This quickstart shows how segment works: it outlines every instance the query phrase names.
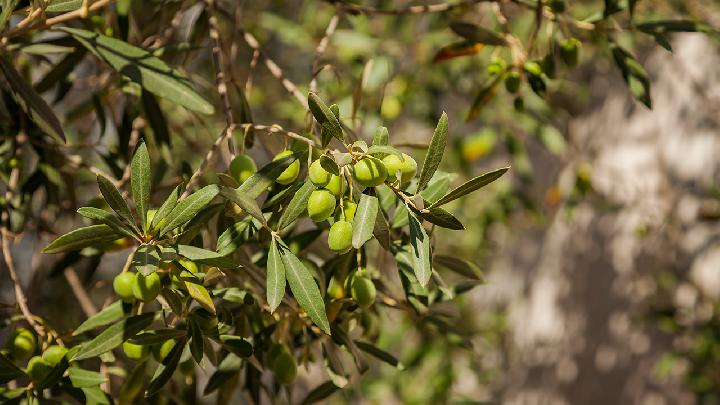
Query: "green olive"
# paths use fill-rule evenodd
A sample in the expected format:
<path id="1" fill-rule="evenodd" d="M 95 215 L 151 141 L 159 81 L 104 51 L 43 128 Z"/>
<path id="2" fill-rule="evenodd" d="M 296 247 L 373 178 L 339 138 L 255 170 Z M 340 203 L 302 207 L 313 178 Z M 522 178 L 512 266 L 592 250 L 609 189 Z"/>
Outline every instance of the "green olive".
<path id="1" fill-rule="evenodd" d="M 311 219 L 316 222 L 320 222 L 325 220 L 331 216 L 335 209 L 336 203 L 336 198 L 330 191 L 323 189 L 312 191 L 308 200 L 307 207 L 308 214 Z"/>
<path id="2" fill-rule="evenodd" d="M 376 296 L 376 289 L 372 281 L 367 277 L 360 275 L 356 275 L 351 279 L 350 289 L 351 295 L 354 301 L 362 308 L 368 308 L 374 303 Z"/>
<path id="3" fill-rule="evenodd" d="M 351 223 L 346 221 L 341 220 L 334 223 L 329 230 L 328 239 L 328 245 L 331 251 L 338 254 L 342 254 L 348 252 L 352 246 L 352 238 L 353 228 Z"/>
<path id="4" fill-rule="evenodd" d="M 345 179 L 341 176 L 332 175 L 328 183 L 324 188 L 328 190 L 334 195 L 338 198 L 342 196 L 345 190 Z"/>
<path id="5" fill-rule="evenodd" d="M 7 347 L 11 356 L 16 360 L 22 361 L 26 360 L 32 356 L 36 349 L 36 339 L 32 332 L 24 328 L 18 328 L 11 336 L 8 341 Z"/>
<path id="6" fill-rule="evenodd" d="M 52 366 L 59 364 L 66 355 L 68 351 L 66 348 L 58 345 L 51 345 L 43 352 L 42 357 L 47 362 Z"/>
<path id="7" fill-rule="evenodd" d="M 127 341 L 122 344 L 122 348 L 125 355 L 130 359 L 137 361 L 143 360 L 149 353 L 149 346 L 136 344 Z"/>
<path id="8" fill-rule="evenodd" d="M 337 280 L 337 278 L 333 276 L 330 280 L 329 284 L 327 288 L 327 292 L 326 292 L 328 296 L 335 299 L 340 299 L 345 297 L 345 291 L 343 287 L 343 283 Z"/>
<path id="9" fill-rule="evenodd" d="M 238 205 L 234 202 L 228 201 L 225 206 L 224 213 L 227 217 L 237 218 L 241 217 L 245 215 L 245 211 Z"/>
<path id="10" fill-rule="evenodd" d="M 384 157 L 382 161 L 387 170 L 388 174 L 387 180 L 391 182 L 395 181 L 397 172 L 400 172 L 401 176 L 401 183 L 405 183 L 411 180 L 417 174 L 417 163 L 412 157 L 402 152 L 402 160 L 397 155 L 391 154 Z"/>
<path id="11" fill-rule="evenodd" d="M 316 159 L 310 166 L 308 175 L 311 182 L 316 186 L 320 188 L 325 187 L 329 182 L 331 178 L 332 174 L 328 172 L 324 169 L 320 163 L 320 159 Z"/>
<path id="12" fill-rule="evenodd" d="M 560 44 L 560 54 L 561 58 L 566 65 L 571 68 L 577 66 L 579 59 L 580 54 L 580 50 L 582 43 L 578 39 L 574 38 L 569 38 L 561 41 Z"/>
<path id="13" fill-rule="evenodd" d="M 357 208 L 357 204 L 349 199 L 344 199 L 342 208 L 339 206 L 336 208 L 334 217 L 335 221 L 344 220 L 352 223 L 354 219 Z M 342 215 L 344 211 L 344 216 Z"/>
<path id="14" fill-rule="evenodd" d="M 176 341 L 173 339 L 169 339 L 159 345 L 156 345 L 153 349 L 153 357 L 159 362 L 163 362 L 170 353 L 176 345 Z"/>
<path id="15" fill-rule="evenodd" d="M 246 155 L 237 155 L 231 162 L 229 166 L 229 173 L 237 182 L 241 184 L 254 174 L 257 170 L 256 165 L 252 158 Z"/>
<path id="16" fill-rule="evenodd" d="M 44 380 L 52 370 L 52 365 L 45 360 L 40 356 L 33 356 L 29 361 L 27 365 L 26 372 L 29 375 L 33 382 L 38 383 Z"/>
<path id="17" fill-rule="evenodd" d="M 295 379 L 297 375 L 297 364 L 294 357 L 288 350 L 283 348 L 283 350 L 278 353 L 271 366 L 273 372 L 278 383 L 285 385 L 291 384 Z"/>
<path id="18" fill-rule="evenodd" d="M 375 187 L 384 183 L 387 177 L 387 171 L 383 163 L 378 159 L 370 157 L 365 157 L 356 163 L 353 168 L 354 177 L 359 184 L 365 187 Z"/>
<path id="19" fill-rule="evenodd" d="M 113 280 L 113 288 L 115 292 L 122 300 L 127 302 L 132 301 L 135 299 L 133 292 L 133 285 L 135 281 L 135 274 L 130 272 L 122 272 L 116 276 Z"/>
<path id="20" fill-rule="evenodd" d="M 159 294 L 161 287 L 161 280 L 156 271 L 146 276 L 138 272 L 135 276 L 135 279 L 132 286 L 132 291 L 135 298 L 143 302 L 149 302 L 154 300 Z"/>
<path id="21" fill-rule="evenodd" d="M 504 84 L 506 89 L 509 93 L 516 93 L 519 89 L 521 82 L 521 77 L 519 72 L 513 71 L 509 72 L 505 78 Z"/>
<path id="22" fill-rule="evenodd" d="M 276 182 L 282 185 L 287 185 L 293 183 L 297 178 L 299 174 L 300 168 L 300 163 L 297 159 L 292 163 L 276 178 Z M 273 161 L 281 159 L 287 156 L 293 155 L 293 152 L 290 150 L 285 150 L 277 154 L 273 159 Z"/>

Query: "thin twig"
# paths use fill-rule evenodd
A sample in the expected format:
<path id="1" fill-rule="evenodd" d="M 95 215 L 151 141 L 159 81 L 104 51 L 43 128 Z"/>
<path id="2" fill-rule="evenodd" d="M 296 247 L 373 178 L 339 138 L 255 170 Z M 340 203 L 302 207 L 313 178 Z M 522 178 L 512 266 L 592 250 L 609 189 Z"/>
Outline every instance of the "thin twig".
<path id="1" fill-rule="evenodd" d="M 220 39 L 218 27 L 217 18 L 214 14 L 215 8 L 215 4 L 214 0 L 206 0 L 206 4 L 208 9 L 209 35 L 213 41 L 212 55 L 216 73 L 216 83 L 217 89 L 223 104 L 226 121 L 226 128 L 234 128 L 235 124 L 235 120 L 233 115 L 231 103 L 229 98 L 226 80 L 224 55 L 222 51 L 222 45 Z M 236 153 L 232 137 L 227 137 L 228 149 L 230 153 L 230 158 L 233 159 Z"/>
<path id="2" fill-rule="evenodd" d="M 302 94 L 294 83 L 285 77 L 281 68 L 261 50 L 260 45 L 256 38 L 248 32 L 244 30 L 243 37 L 246 43 L 254 50 L 258 52 L 263 59 L 267 68 L 274 77 L 279 80 L 285 89 L 299 101 L 304 108 L 308 109 L 308 102 L 306 96 Z"/>
<path id="3" fill-rule="evenodd" d="M 82 283 L 79 278 L 73 267 L 66 267 L 64 270 L 64 275 L 83 311 L 87 317 L 91 317 L 97 313 L 97 309 L 82 285 Z"/>
<path id="4" fill-rule="evenodd" d="M 321 70 L 319 67 L 320 58 L 324 53 L 334 32 L 337 27 L 340 20 L 340 10 L 337 13 L 333 15 L 328 24 L 323 37 L 319 42 L 315 50 L 315 55 L 311 70 L 312 78 L 309 86 L 310 92 L 317 92 L 317 77 Z"/>
<path id="5" fill-rule="evenodd" d="M 82 8 L 59 15 L 34 24 L 21 27 L 15 27 L 7 32 L 2 40 L 22 34 L 31 29 L 49 28 L 55 25 L 67 22 L 79 18 L 84 18 L 84 10 Z M 114 2 L 114 0 L 99 0 L 88 7 L 87 12 L 95 12 Z"/>
<path id="6" fill-rule="evenodd" d="M 391 9 L 384 9 L 359 5 L 346 3 L 335 0 L 325 0 L 338 8 L 349 13 L 357 14 L 380 15 L 394 15 L 419 14 L 445 12 L 458 7 L 462 7 L 484 2 L 494 2 L 502 0 L 467 0 L 454 3 L 443 3 L 431 5 L 420 5 Z"/>

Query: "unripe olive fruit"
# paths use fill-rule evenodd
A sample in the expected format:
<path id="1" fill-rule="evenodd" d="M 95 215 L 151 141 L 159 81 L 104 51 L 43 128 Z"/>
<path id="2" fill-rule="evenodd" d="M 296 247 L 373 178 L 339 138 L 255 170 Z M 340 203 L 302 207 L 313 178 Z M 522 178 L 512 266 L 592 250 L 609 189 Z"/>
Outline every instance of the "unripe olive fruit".
<path id="1" fill-rule="evenodd" d="M 320 188 L 325 187 L 329 182 L 331 178 L 332 174 L 328 172 L 324 169 L 320 163 L 320 159 L 316 159 L 310 166 L 308 175 L 311 182 L 316 186 Z"/>
<path id="2" fill-rule="evenodd" d="M 388 173 L 387 181 L 395 181 L 397 172 L 401 172 L 401 183 L 405 183 L 411 180 L 417 174 L 417 163 L 412 157 L 402 152 L 402 160 L 397 155 L 391 154 L 384 157 L 382 161 Z"/>
<path id="3" fill-rule="evenodd" d="M 519 72 L 513 71 L 508 73 L 506 77 L 504 82 L 506 90 L 511 93 L 516 93 L 519 89 L 521 82 L 521 78 Z"/>
<path id="4" fill-rule="evenodd" d="M 299 174 L 300 166 L 300 162 L 296 160 L 292 163 L 277 177 L 276 182 L 282 185 L 287 185 L 295 181 Z M 281 159 L 287 156 L 293 155 L 293 152 L 290 150 L 286 150 L 279 153 L 273 158 L 273 161 Z"/>
<path id="5" fill-rule="evenodd" d="M 285 385 L 291 384 L 295 379 L 297 375 L 297 364 L 295 359 L 289 351 L 284 348 L 275 358 L 272 364 L 272 370 L 278 383 Z"/>
<path id="6" fill-rule="evenodd" d="M 149 353 L 149 346 L 136 344 L 127 341 L 122 344 L 122 348 L 125 355 L 130 359 L 137 361 L 143 360 Z"/>
<path id="7" fill-rule="evenodd" d="M 578 64 L 579 58 L 580 48 L 582 44 L 578 39 L 574 38 L 570 38 L 560 41 L 560 54 L 563 61 L 568 67 L 574 67 Z"/>
<path id="8" fill-rule="evenodd" d="M 328 183 L 324 188 L 328 190 L 334 195 L 339 198 L 344 194 L 345 188 L 345 178 L 342 176 L 331 175 L 330 181 Z"/>
<path id="9" fill-rule="evenodd" d="M 12 335 L 8 341 L 7 347 L 11 356 L 16 360 L 22 361 L 26 360 L 32 356 L 36 349 L 36 340 L 34 335 L 28 330 L 24 328 L 18 328 Z"/>
<path id="10" fill-rule="evenodd" d="M 158 362 L 162 362 L 170 353 L 176 345 L 176 341 L 173 339 L 169 339 L 164 342 L 160 345 L 156 345 L 153 349 L 153 356 Z"/>
<path id="11" fill-rule="evenodd" d="M 328 245 L 331 251 L 338 254 L 342 254 L 348 252 L 352 246 L 352 235 L 353 231 L 352 224 L 349 222 L 341 220 L 334 223 L 329 230 L 328 239 Z"/>
<path id="12" fill-rule="evenodd" d="M 330 297 L 335 299 L 339 299 L 344 298 L 345 292 L 343 287 L 343 283 L 339 282 L 336 277 L 332 277 L 329 283 L 326 294 Z"/>
<path id="13" fill-rule="evenodd" d="M 143 302 L 149 302 L 154 300 L 159 294 L 161 287 L 161 283 L 160 276 L 155 272 L 145 276 L 140 273 L 136 273 L 134 281 L 132 285 L 132 291 L 135 298 Z"/>
<path id="14" fill-rule="evenodd" d="M 356 163 L 353 168 L 354 177 L 361 186 L 368 187 L 374 187 L 383 184 L 387 177 L 387 170 L 382 162 L 376 158 L 366 157 Z"/>
<path id="15" fill-rule="evenodd" d="M 45 360 L 40 356 L 33 356 L 29 361 L 27 365 L 26 372 L 29 375 L 33 382 L 38 383 L 45 379 L 52 370 L 52 365 Z"/>
<path id="16" fill-rule="evenodd" d="M 130 272 L 122 272 L 116 276 L 113 280 L 113 288 L 116 294 L 124 301 L 132 301 L 136 298 L 133 293 L 133 285 L 135 282 L 135 274 Z"/>
<path id="17" fill-rule="evenodd" d="M 197 324 L 204 332 L 208 332 L 213 330 L 217 328 L 218 324 L 218 320 L 217 316 L 211 313 L 207 310 L 203 308 L 197 308 L 192 311 L 191 315 L 193 319 Z"/>
<path id="18" fill-rule="evenodd" d="M 351 295 L 353 299 L 357 304 L 359 306 L 363 308 L 368 308 L 374 303 L 376 296 L 376 289 L 372 281 L 367 277 L 359 275 L 355 275 L 351 280 L 350 289 Z"/>
<path id="19" fill-rule="evenodd" d="M 344 220 L 352 223 L 354 219 L 357 208 L 357 204 L 349 199 L 343 199 L 343 206 L 336 208 L 334 217 L 335 221 Z"/>
<path id="20" fill-rule="evenodd" d="M 551 9 L 554 13 L 562 13 L 567 10 L 566 9 L 566 5 L 565 0 L 549 0 L 549 5 Z"/>
<path id="21" fill-rule="evenodd" d="M 254 174 L 257 170 L 256 165 L 252 158 L 246 155 L 237 155 L 231 162 L 229 166 L 229 173 L 237 182 L 241 184 Z"/>
<path id="22" fill-rule="evenodd" d="M 233 202 L 229 201 L 228 201 L 225 206 L 224 213 L 226 216 L 231 217 L 238 218 L 244 216 L 245 212 L 239 205 Z"/>
<path id="23" fill-rule="evenodd" d="M 17 158 L 13 157 L 14 158 L 10 158 L 8 162 L 8 166 L 11 168 L 15 168 L 19 167 L 19 161 Z"/>
<path id="24" fill-rule="evenodd" d="M 529 61 L 525 63 L 523 67 L 526 72 L 530 75 L 537 76 L 541 76 L 543 73 L 543 68 L 541 64 L 536 61 Z"/>
<path id="25" fill-rule="evenodd" d="M 52 366 L 54 366 L 61 362 L 66 355 L 68 351 L 66 348 L 58 345 L 51 345 L 42 353 L 42 358 Z"/>
<path id="26" fill-rule="evenodd" d="M 325 220 L 331 216 L 335 209 L 336 203 L 336 198 L 330 191 L 323 189 L 312 191 L 308 200 L 307 209 L 309 217 L 316 222 L 320 222 Z"/>

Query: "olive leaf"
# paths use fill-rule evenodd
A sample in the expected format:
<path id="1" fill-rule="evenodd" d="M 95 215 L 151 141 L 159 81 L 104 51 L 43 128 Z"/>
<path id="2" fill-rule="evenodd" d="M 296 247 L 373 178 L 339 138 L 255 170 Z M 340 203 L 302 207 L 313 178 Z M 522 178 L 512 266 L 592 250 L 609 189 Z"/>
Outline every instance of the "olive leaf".
<path id="1" fill-rule="evenodd" d="M 380 349 L 376 346 L 370 343 L 358 340 L 355 341 L 356 346 L 361 350 L 386 363 L 391 365 L 399 370 L 403 370 L 405 367 L 399 360 L 389 353 Z"/>
<path id="2" fill-rule="evenodd" d="M 185 224 L 192 219 L 218 195 L 220 188 L 216 185 L 209 185 L 199 190 L 177 203 L 167 216 L 168 219 L 157 234 L 162 235 L 172 230 Z"/>
<path id="3" fill-rule="evenodd" d="M 285 269 L 277 242 L 273 238 L 270 247 L 267 264 L 267 273 L 266 290 L 267 300 L 271 313 L 275 311 L 280 304 L 285 294 L 286 278 Z"/>
<path id="4" fill-rule="evenodd" d="M 145 397 L 149 397 L 155 394 L 170 380 L 176 369 L 180 361 L 186 343 L 184 339 L 178 341 L 164 360 L 158 366 L 145 392 Z"/>
<path id="5" fill-rule="evenodd" d="M 316 120 L 321 126 L 322 130 L 322 143 L 323 147 L 327 146 L 331 138 L 334 137 L 344 143 L 344 137 L 341 126 L 337 117 L 330 108 L 328 108 L 322 100 L 314 93 L 309 93 L 308 98 L 309 109 Z"/>
<path id="6" fill-rule="evenodd" d="M 69 360 L 77 361 L 98 356 L 119 346 L 125 341 L 150 325 L 154 318 L 155 312 L 149 312 L 143 314 L 127 318 L 111 326 L 89 342 L 82 344 L 80 350 Z"/>
<path id="7" fill-rule="evenodd" d="M 176 186 L 156 212 L 151 222 L 150 226 L 151 230 L 161 226 L 166 219 L 168 215 L 174 208 L 177 204 L 180 195 L 180 191 L 181 185 Z"/>
<path id="8" fill-rule="evenodd" d="M 413 264 L 413 269 L 418 281 L 422 287 L 425 287 L 429 281 L 432 273 L 431 262 L 430 242 L 429 237 L 419 221 L 412 212 L 408 211 L 408 217 L 410 228 L 410 253 Z"/>
<path id="9" fill-rule="evenodd" d="M 86 247 L 113 241 L 123 236 L 113 229 L 104 224 L 78 228 L 59 237 L 49 244 L 43 250 L 44 253 L 60 253 L 80 250 Z"/>
<path id="10" fill-rule="evenodd" d="M 233 353 L 229 353 L 220 363 L 215 371 L 210 377 L 203 391 L 203 395 L 207 395 L 219 388 L 227 381 L 237 375 L 241 370 L 244 363 L 243 359 Z"/>
<path id="11" fill-rule="evenodd" d="M 109 212 L 95 207 L 82 207 L 77 210 L 77 213 L 89 219 L 99 221 L 110 227 L 118 233 L 126 236 L 130 238 L 136 238 L 136 234 L 125 224 L 123 223 L 116 217 Z"/>
<path id="12" fill-rule="evenodd" d="M 362 194 L 357 208 L 353 222 L 353 228 L 352 243 L 354 248 L 358 249 L 371 239 L 375 228 L 378 214 L 379 205 L 379 201 L 376 196 L 371 196 L 366 194 Z"/>
<path id="13" fill-rule="evenodd" d="M 239 193 L 243 194 L 250 198 L 257 198 L 271 186 L 277 177 L 291 164 L 298 158 L 293 154 L 271 162 L 264 166 L 244 182 L 240 187 L 236 189 Z"/>
<path id="14" fill-rule="evenodd" d="M 125 305 L 122 300 L 118 300 L 104 308 L 100 311 L 83 322 L 73 331 L 72 335 L 76 336 L 98 327 L 107 325 L 122 319 L 126 314 L 126 310 L 130 305 Z"/>
<path id="15" fill-rule="evenodd" d="M 70 380 L 73 387 L 77 388 L 81 388 L 98 386 L 106 381 L 105 377 L 101 373 L 89 370 L 82 369 L 77 367 L 71 367 L 67 370 L 68 372 L 68 377 Z"/>
<path id="16" fill-rule="evenodd" d="M 308 199 L 312 193 L 316 188 L 312 182 L 308 180 L 302 186 L 294 195 L 283 212 L 278 222 L 278 230 L 282 230 L 288 226 L 306 211 Z"/>
<path id="17" fill-rule="evenodd" d="M 507 42 L 503 37 L 491 30 L 466 22 L 454 22 L 450 24 L 451 30 L 457 34 L 467 40 L 475 43 L 479 43 L 487 45 L 500 46 L 507 46 Z"/>
<path id="18" fill-rule="evenodd" d="M 431 140 L 423 165 L 417 187 L 418 192 L 422 191 L 426 186 L 439 166 L 443 156 L 447 141 L 448 133 L 448 118 L 447 113 L 443 112 Z"/>
<path id="19" fill-rule="evenodd" d="M 147 213 L 149 205 L 151 186 L 151 171 L 149 154 L 145 142 L 140 142 L 136 148 L 131 161 L 131 179 L 130 179 L 133 198 L 135 202 L 136 210 L 140 219 L 141 226 L 144 231 L 147 231 Z"/>
<path id="20" fill-rule="evenodd" d="M 639 62 L 629 52 L 618 45 L 617 43 L 611 42 L 610 47 L 614 59 L 621 72 L 624 79 L 632 95 L 648 107 L 652 108 L 650 80 L 645 70 Z"/>
<path id="21" fill-rule="evenodd" d="M 119 191 L 111 181 L 98 173 L 97 178 L 98 186 L 103 197 L 108 204 L 128 225 L 132 226 L 134 230 L 138 230 L 135 224 L 135 220 L 132 215 L 129 207 Z"/>
<path id="22" fill-rule="evenodd" d="M 431 205 L 431 207 L 437 207 L 448 203 L 463 196 L 473 192 L 493 182 L 498 179 L 508 171 L 511 167 L 504 167 L 483 174 L 472 179 L 466 182 L 454 189 Z"/>

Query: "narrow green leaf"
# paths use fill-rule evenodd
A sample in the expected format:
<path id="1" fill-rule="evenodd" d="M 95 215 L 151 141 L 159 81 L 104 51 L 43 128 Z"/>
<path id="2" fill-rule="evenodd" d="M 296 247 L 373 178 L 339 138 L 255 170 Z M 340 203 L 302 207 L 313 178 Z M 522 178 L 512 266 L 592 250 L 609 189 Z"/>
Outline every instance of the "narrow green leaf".
<path id="1" fill-rule="evenodd" d="M 137 272 L 147 276 L 160 270 L 163 265 L 163 262 L 155 245 L 141 245 L 136 250 L 131 263 Z"/>
<path id="2" fill-rule="evenodd" d="M 305 266 L 286 246 L 280 245 L 279 250 L 285 269 L 287 281 L 296 300 L 309 316 L 316 325 L 327 334 L 330 335 L 330 327 L 325 310 L 325 306 L 319 288 L 310 272 Z"/>
<path id="3" fill-rule="evenodd" d="M 275 311 L 280 304 L 285 294 L 286 278 L 285 269 L 279 248 L 275 239 L 273 239 L 271 243 L 267 264 L 267 273 L 266 290 L 267 300 L 271 313 Z"/>
<path id="4" fill-rule="evenodd" d="M 425 230 L 412 212 L 408 211 L 408 217 L 410 228 L 410 252 L 413 263 L 413 269 L 420 285 L 425 287 L 429 281 L 432 273 L 431 263 L 430 240 Z"/>
<path id="5" fill-rule="evenodd" d="M 378 127 L 373 137 L 372 144 L 374 146 L 387 146 L 389 143 L 389 133 L 387 127 Z"/>
<path id="6" fill-rule="evenodd" d="M 79 9 L 82 5 L 83 0 L 52 0 L 48 5 L 45 11 L 51 13 L 62 12 L 66 12 L 73 11 Z"/>
<path id="7" fill-rule="evenodd" d="M 175 345 L 163 362 L 159 364 L 145 392 L 145 398 L 149 397 L 157 393 L 172 377 L 178 365 L 186 343 L 184 340 L 179 340 Z"/>
<path id="8" fill-rule="evenodd" d="M 76 229 L 57 238 L 43 249 L 43 253 L 60 253 L 80 250 L 86 247 L 101 243 L 113 241 L 122 237 L 122 235 L 118 233 L 107 225 L 102 224 L 100 225 L 93 225 Z"/>
<path id="9" fill-rule="evenodd" d="M 44 132 L 58 140 L 65 142 L 65 136 L 61 125 L 53 111 L 49 106 L 23 78 L 6 58 L 3 53 L 0 57 L 0 71 L 5 79 L 3 83 L 8 89 L 17 103 L 30 118 Z"/>
<path id="10" fill-rule="evenodd" d="M 298 158 L 294 154 L 289 156 L 273 161 L 264 166 L 244 182 L 237 190 L 241 193 L 251 198 L 256 199 L 270 187 L 277 177 L 291 164 Z"/>
<path id="11" fill-rule="evenodd" d="M 288 226 L 306 211 L 308 200 L 312 192 L 316 190 L 315 184 L 308 180 L 303 185 L 295 194 L 283 212 L 278 222 L 278 230 L 280 231 Z"/>
<path id="12" fill-rule="evenodd" d="M 466 119 L 467 122 L 471 121 L 477 118 L 482 110 L 490 101 L 494 96 L 503 76 L 497 76 L 483 86 L 476 96 L 471 106 Z"/>
<path id="13" fill-rule="evenodd" d="M 2 10 L 0 14 L 0 31 L 4 30 L 9 20 L 12 15 L 15 8 L 20 0 L 4 0 L 2 4 L 3 5 Z"/>
<path id="14" fill-rule="evenodd" d="M 644 104 L 651 109 L 652 107 L 650 83 L 650 79 L 642 65 L 634 58 L 634 56 L 614 42 L 610 42 L 610 47 L 615 61 L 620 70 L 625 81 L 632 95 Z"/>
<path id="15" fill-rule="evenodd" d="M 711 34 L 717 34 L 717 31 L 707 24 L 702 22 L 687 20 L 658 20 L 660 21 L 655 21 L 640 23 L 635 25 L 636 28 L 641 31 L 652 35 L 657 34 L 661 34 L 683 32 L 699 32 Z"/>
<path id="16" fill-rule="evenodd" d="M 229 255 L 236 251 L 244 242 L 246 242 L 249 235 L 246 231 L 252 222 L 252 217 L 248 217 L 231 225 L 219 236 L 217 243 L 216 250 L 220 255 L 225 256 Z"/>
<path id="17" fill-rule="evenodd" d="M 483 174 L 468 181 L 454 189 L 431 205 L 431 207 L 437 207 L 448 203 L 456 199 L 473 192 L 493 182 L 498 179 L 510 169 L 510 167 L 504 167 Z"/>
<path id="18" fill-rule="evenodd" d="M 238 205 L 245 211 L 262 223 L 266 225 L 266 220 L 256 200 L 241 192 L 237 189 L 234 189 L 223 186 L 219 188 L 222 196 Z"/>
<path id="19" fill-rule="evenodd" d="M 189 245 L 177 245 L 177 253 L 180 255 L 197 263 L 222 268 L 236 268 L 239 266 L 232 259 L 219 253 Z"/>
<path id="20" fill-rule="evenodd" d="M 245 358 L 252 356 L 253 352 L 253 348 L 251 344 L 240 336 L 228 335 L 220 335 L 219 338 L 222 343 L 224 348 L 234 354 L 240 357 Z"/>
<path id="21" fill-rule="evenodd" d="M 607 18 L 610 16 L 623 10 L 623 6 L 620 0 L 604 0 L 603 18 Z"/>
<path id="22" fill-rule="evenodd" d="M 379 201 L 376 196 L 371 196 L 366 194 L 362 194 L 357 208 L 353 222 L 353 230 L 352 243 L 354 248 L 358 249 L 371 239 L 373 234 L 377 220 L 379 205 Z"/>
<path id="23" fill-rule="evenodd" d="M 157 330 L 146 331 L 138 334 L 128 340 L 130 343 L 141 345 L 151 345 L 164 343 L 166 341 L 172 339 L 178 339 L 187 336 L 187 331 L 180 329 L 155 329 Z"/>
<path id="24" fill-rule="evenodd" d="M 340 175 L 340 170 L 338 165 L 333 158 L 327 155 L 323 155 L 319 158 L 320 160 L 320 164 L 326 171 L 338 176 Z"/>
<path id="25" fill-rule="evenodd" d="M 110 180 L 99 174 L 98 173 L 97 178 L 98 186 L 105 200 L 112 209 L 124 220 L 136 230 L 135 221 L 125 200 L 119 191 Z"/>
<path id="26" fill-rule="evenodd" d="M 154 311 L 127 318 L 111 326 L 89 342 L 83 344 L 78 352 L 72 357 L 71 361 L 77 361 L 98 356 L 115 348 L 131 337 L 136 335 L 140 331 L 144 329 L 151 324 L 155 315 Z"/>
<path id="27" fill-rule="evenodd" d="M 164 225 L 160 228 L 159 235 L 163 235 L 172 230 L 185 224 L 193 218 L 219 194 L 219 188 L 217 185 L 209 185 L 199 190 L 177 203 L 167 216 L 168 219 Z"/>
<path id="28" fill-rule="evenodd" d="M 154 215 L 151 223 L 150 228 L 154 230 L 161 227 L 167 220 L 168 214 L 174 209 L 177 204 L 180 194 L 180 190 L 181 186 L 177 185 L 173 190 Z"/>
<path id="29" fill-rule="evenodd" d="M 48 43 L 44 43 L 36 43 L 23 46 L 19 49 L 24 53 L 34 55 L 66 54 L 74 52 L 75 48 L 71 47 L 56 45 Z"/>
<path id="30" fill-rule="evenodd" d="M 389 227 L 383 211 L 379 209 L 376 218 L 373 231 L 373 234 L 381 246 L 386 250 L 390 251 L 391 247 L 391 243 L 389 231 Z"/>
<path id="31" fill-rule="evenodd" d="M 82 207 L 77 210 L 77 213 L 86 218 L 103 222 L 106 225 L 110 227 L 118 233 L 126 236 L 130 238 L 137 238 L 135 233 L 131 230 L 129 226 L 122 222 L 110 212 L 94 207 Z"/>
<path id="32" fill-rule="evenodd" d="M 195 320 L 191 319 L 189 324 L 190 326 L 190 351 L 192 356 L 197 364 L 201 363 L 203 359 L 203 350 L 204 346 L 203 335 L 202 331 L 200 327 Z"/>
<path id="33" fill-rule="evenodd" d="M 445 210 L 439 207 L 432 207 L 424 211 L 412 210 L 424 220 L 444 228 L 454 230 L 465 230 L 464 225 L 454 216 Z"/>
<path id="34" fill-rule="evenodd" d="M 184 283 L 190 296 L 204 308 L 214 314 L 216 311 L 213 300 L 209 292 L 193 274 L 186 270 L 181 272 L 179 279 Z"/>
<path id="35" fill-rule="evenodd" d="M 309 405 L 324 400 L 335 392 L 340 388 L 335 385 L 333 381 L 326 381 L 318 386 L 308 393 L 301 403 L 301 405 Z"/>
<path id="36" fill-rule="evenodd" d="M 316 94 L 310 93 L 308 97 L 309 108 L 316 121 L 321 125 L 322 131 L 344 143 L 344 136 L 338 119 L 335 115 Z M 327 140 L 323 136 L 323 147 L 329 143 L 329 136 Z"/>
<path id="37" fill-rule="evenodd" d="M 70 367 L 68 370 L 68 376 L 71 382 L 73 387 L 77 388 L 81 388 L 98 386 L 106 381 L 102 374 L 98 372 L 83 369 L 75 367 Z"/>
<path id="38" fill-rule="evenodd" d="M 11 359 L 7 357 L 4 353 L 0 352 L 0 384 L 4 384 L 15 379 L 26 374 L 18 367 L 14 363 Z"/>
<path id="39" fill-rule="evenodd" d="M 149 205 L 151 186 L 151 166 L 150 159 L 146 144 L 143 140 L 136 147 L 131 163 L 131 186 L 133 197 L 143 231 L 147 231 L 147 213 Z"/>
<path id="40" fill-rule="evenodd" d="M 60 29 L 68 33 L 99 58 L 103 60 L 117 71 L 140 85 L 149 92 L 194 111 L 205 114 L 210 114 L 214 113 L 214 107 L 193 90 L 191 83 L 183 74 L 167 65 L 167 64 L 144 49 L 138 48 L 120 40 L 89 31 L 75 28 L 64 27 Z"/>
<path id="41" fill-rule="evenodd" d="M 203 395 L 208 395 L 217 389 L 230 379 L 238 375 L 242 368 L 243 364 L 243 359 L 230 352 L 227 356 L 225 356 L 218 366 L 216 370 L 209 379 L 207 384 L 203 391 Z"/>
<path id="42" fill-rule="evenodd" d="M 110 405 L 110 400 L 105 392 L 99 387 L 85 387 L 81 389 L 85 397 L 85 405 Z"/>
<path id="43" fill-rule="evenodd" d="M 359 349 L 388 364 L 395 367 L 399 370 L 403 370 L 404 368 L 403 364 L 399 362 L 399 360 L 389 353 L 382 350 L 370 343 L 357 340 L 355 340 L 355 343 Z"/>
<path id="44" fill-rule="evenodd" d="M 439 166 L 443 156 L 446 145 L 448 134 L 448 119 L 447 115 L 444 111 L 436 128 L 427 152 L 420 176 L 417 188 L 418 192 L 422 191 L 428 183 Z"/>
<path id="45" fill-rule="evenodd" d="M 474 264 L 464 259 L 455 256 L 445 255 L 433 255 L 433 265 L 441 266 L 456 273 L 468 278 L 480 281 L 484 280 L 481 270 Z"/>
<path id="46" fill-rule="evenodd" d="M 107 325 L 122 319 L 126 314 L 124 303 L 120 300 L 117 300 L 83 322 L 74 330 L 72 335 L 76 336 L 98 327 Z"/>
<path id="47" fill-rule="evenodd" d="M 508 46 L 507 41 L 497 33 L 488 29 L 476 25 L 471 23 L 463 22 L 454 22 L 450 24 L 450 29 L 460 36 L 467 40 L 475 43 L 479 43 L 487 45 L 500 46 Z"/>

